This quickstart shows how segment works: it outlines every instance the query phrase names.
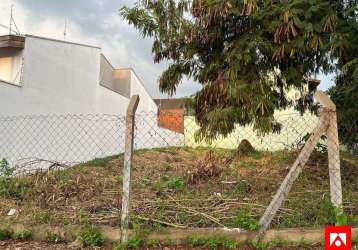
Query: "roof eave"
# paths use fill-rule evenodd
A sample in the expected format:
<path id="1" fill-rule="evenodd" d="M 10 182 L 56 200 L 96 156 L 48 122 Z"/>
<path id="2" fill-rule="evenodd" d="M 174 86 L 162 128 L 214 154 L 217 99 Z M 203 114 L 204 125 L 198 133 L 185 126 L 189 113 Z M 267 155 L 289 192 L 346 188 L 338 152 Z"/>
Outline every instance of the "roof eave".
<path id="1" fill-rule="evenodd" d="M 25 37 L 16 35 L 6 35 L 4 36 L 0 36 L 0 48 L 11 48 L 20 49 L 24 49 L 25 45 Z"/>

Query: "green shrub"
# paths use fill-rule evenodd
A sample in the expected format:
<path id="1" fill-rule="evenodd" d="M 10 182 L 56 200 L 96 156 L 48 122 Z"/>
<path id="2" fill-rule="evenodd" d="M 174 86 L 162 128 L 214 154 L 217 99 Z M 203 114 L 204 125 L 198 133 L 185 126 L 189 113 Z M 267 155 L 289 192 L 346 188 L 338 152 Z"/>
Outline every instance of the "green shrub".
<path id="1" fill-rule="evenodd" d="M 239 214 L 234 220 L 235 225 L 241 228 L 248 230 L 257 230 L 259 227 L 258 221 L 250 216 L 245 210 L 244 212 L 240 212 Z"/>
<path id="2" fill-rule="evenodd" d="M 165 175 L 161 177 L 160 181 L 155 182 L 152 186 L 153 190 L 159 193 L 170 191 L 179 191 L 183 190 L 185 186 L 185 182 L 182 177 L 170 177 Z"/>
<path id="3" fill-rule="evenodd" d="M 346 214 L 341 210 L 343 209 L 336 208 L 329 200 L 325 200 L 319 204 L 318 207 L 318 214 L 317 219 L 318 223 L 317 224 L 335 225 L 339 226 L 340 225 L 347 225 L 348 223 L 348 218 Z"/>
<path id="4" fill-rule="evenodd" d="M 2 159 L 0 162 L 0 178 L 8 178 L 12 177 L 16 169 L 13 167 L 11 167 L 6 159 Z"/>
<path id="5" fill-rule="evenodd" d="M 84 246 L 88 246 L 92 247 L 99 246 L 103 245 L 104 241 L 104 238 L 98 228 L 93 225 L 85 225 L 81 230 L 79 233 L 78 238 L 83 244 Z"/>
<path id="6" fill-rule="evenodd" d="M 28 192 L 30 188 L 29 184 L 25 180 L 13 178 L 0 178 L 0 195 L 7 198 L 21 199 L 25 198 L 24 197 Z"/>
<path id="7" fill-rule="evenodd" d="M 185 183 L 182 177 L 174 177 L 170 178 L 167 182 L 167 187 L 170 189 L 179 191 L 184 189 L 185 185 Z"/>
<path id="8" fill-rule="evenodd" d="M 13 233 L 10 229 L 4 228 L 0 228 L 0 241 L 2 240 L 6 240 L 11 239 Z"/>
<path id="9" fill-rule="evenodd" d="M 27 230 L 17 233 L 16 232 L 13 236 L 14 239 L 21 240 L 28 240 L 32 239 L 32 232 Z"/>

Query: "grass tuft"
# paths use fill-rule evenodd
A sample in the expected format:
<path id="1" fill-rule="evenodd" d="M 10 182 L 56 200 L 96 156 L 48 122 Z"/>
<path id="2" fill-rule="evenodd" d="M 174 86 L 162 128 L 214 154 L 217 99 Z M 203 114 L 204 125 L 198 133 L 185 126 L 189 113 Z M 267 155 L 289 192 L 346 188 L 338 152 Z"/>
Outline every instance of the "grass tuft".
<path id="1" fill-rule="evenodd" d="M 102 246 L 104 242 L 104 238 L 101 233 L 99 229 L 96 226 L 92 225 L 85 225 L 80 231 L 78 235 L 78 239 L 82 242 L 84 246 L 94 247 L 98 246 Z"/>

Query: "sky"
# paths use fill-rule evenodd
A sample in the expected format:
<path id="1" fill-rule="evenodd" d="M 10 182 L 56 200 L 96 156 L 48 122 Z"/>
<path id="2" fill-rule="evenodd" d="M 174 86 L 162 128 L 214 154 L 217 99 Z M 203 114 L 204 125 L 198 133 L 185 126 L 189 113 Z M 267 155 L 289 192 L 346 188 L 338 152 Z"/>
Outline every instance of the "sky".
<path id="1" fill-rule="evenodd" d="M 167 65 L 165 63 L 157 64 L 153 63 L 153 57 L 151 51 L 151 39 L 143 39 L 135 29 L 127 24 L 118 14 L 119 9 L 124 5 L 131 6 L 134 4 L 135 0 L 63 0 L 59 1 L 53 0 L 0 0 L 0 24 L 9 26 L 9 22 L 11 5 L 14 4 L 14 18 L 19 29 L 22 34 L 29 34 L 48 37 L 58 39 L 64 39 L 65 24 L 67 19 L 67 41 L 82 43 L 98 46 L 102 48 L 102 52 L 111 62 L 116 68 L 127 67 L 133 68 L 142 80 L 147 89 L 154 98 L 164 98 L 169 96 L 160 93 L 158 86 L 158 78 Z M 175 97 L 179 97 L 191 95 L 201 88 L 200 86 L 191 80 L 184 80 L 178 89 Z M 320 75 L 316 77 L 322 81 L 320 85 L 321 89 L 325 90 L 332 85 L 333 80 L 333 76 L 328 76 Z M 8 31 L 0 26 L 0 34 L 6 34 Z"/>

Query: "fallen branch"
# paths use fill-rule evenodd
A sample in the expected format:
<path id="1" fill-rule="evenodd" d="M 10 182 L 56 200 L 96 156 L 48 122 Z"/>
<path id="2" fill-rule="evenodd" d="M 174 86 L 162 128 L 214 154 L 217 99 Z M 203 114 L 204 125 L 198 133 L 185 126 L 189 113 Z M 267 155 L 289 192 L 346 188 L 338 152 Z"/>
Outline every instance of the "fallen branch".
<path id="1" fill-rule="evenodd" d="M 164 221 L 151 218 L 148 218 L 140 216 L 134 215 L 136 216 L 132 216 L 134 217 L 141 220 L 147 221 L 151 221 L 159 223 L 165 225 L 170 226 L 176 228 L 183 228 L 183 229 L 187 228 L 187 226 L 174 224 L 169 222 L 166 222 Z"/>

